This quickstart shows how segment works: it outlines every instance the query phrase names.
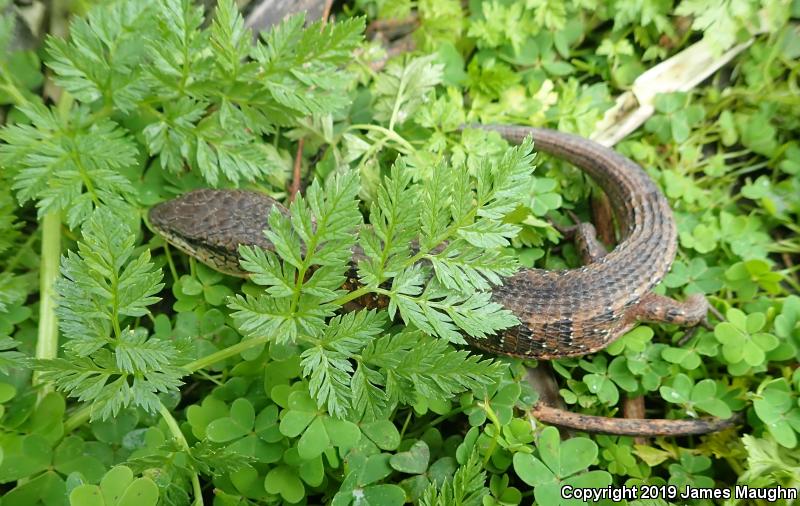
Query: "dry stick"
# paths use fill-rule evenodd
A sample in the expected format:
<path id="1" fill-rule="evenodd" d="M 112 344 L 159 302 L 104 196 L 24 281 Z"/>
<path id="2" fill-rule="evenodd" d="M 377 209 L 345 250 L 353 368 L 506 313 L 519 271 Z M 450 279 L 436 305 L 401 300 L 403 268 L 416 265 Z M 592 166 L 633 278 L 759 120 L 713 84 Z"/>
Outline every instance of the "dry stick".
<path id="1" fill-rule="evenodd" d="M 721 322 L 725 322 L 726 318 L 722 315 L 720 311 L 715 308 L 714 306 L 709 304 L 709 311 Z"/>
<path id="2" fill-rule="evenodd" d="M 590 200 L 592 213 L 593 222 L 597 231 L 598 239 L 608 247 L 614 246 L 616 240 L 613 213 L 608 196 L 604 193 L 594 191 Z M 631 397 L 625 396 L 623 400 L 622 409 L 624 419 L 646 419 L 644 396 L 640 395 Z M 643 445 L 648 443 L 645 437 L 638 436 L 634 438 L 634 443 Z"/>
<path id="3" fill-rule="evenodd" d="M 527 380 L 534 388 L 539 395 L 539 402 L 561 409 L 565 409 L 566 405 L 560 395 L 558 385 L 553 374 L 552 367 L 549 362 L 540 361 L 535 368 L 527 367 Z"/>
<path id="4" fill-rule="evenodd" d="M 734 427 L 743 417 L 738 413 L 729 419 L 709 418 L 689 420 L 614 418 L 580 414 L 555 408 L 539 403 L 532 410 L 532 415 L 540 421 L 550 424 L 587 432 L 619 435 L 652 437 L 663 436 L 674 436 L 672 437 L 707 434 Z"/>
<path id="5" fill-rule="evenodd" d="M 291 203 L 294 199 L 296 194 L 299 192 L 301 180 L 301 170 L 302 154 L 304 146 L 304 138 L 301 137 L 298 141 L 298 146 L 294 162 L 292 183 L 290 189 L 288 198 Z"/>
<path id="6" fill-rule="evenodd" d="M 325 0 L 325 2 L 322 15 L 322 24 L 323 28 L 325 26 L 330 15 L 331 7 L 332 9 L 333 0 Z"/>
<path id="7" fill-rule="evenodd" d="M 395 19 L 385 19 L 387 20 L 378 19 L 371 21 L 366 28 L 366 34 L 369 36 L 376 32 L 380 32 L 384 34 L 388 33 L 390 36 L 399 33 L 406 34 L 413 30 L 419 23 L 417 15 L 413 14 L 407 18 Z"/>
<path id="8" fill-rule="evenodd" d="M 416 49 L 416 44 L 411 34 L 409 34 L 393 42 L 387 47 L 385 56 L 379 60 L 374 61 L 369 64 L 370 69 L 376 72 L 378 72 L 384 68 L 389 60 L 394 57 L 407 52 L 410 52 Z"/>
<path id="9" fill-rule="evenodd" d="M 294 162 L 293 171 L 293 177 L 288 197 L 290 202 L 294 200 L 296 194 L 299 192 L 301 183 L 301 174 L 302 154 L 304 146 L 304 138 L 301 137 L 298 142 L 298 146 Z M 321 30 L 324 28 L 330 15 L 331 7 L 332 9 L 333 0 L 325 0 L 321 21 Z"/>

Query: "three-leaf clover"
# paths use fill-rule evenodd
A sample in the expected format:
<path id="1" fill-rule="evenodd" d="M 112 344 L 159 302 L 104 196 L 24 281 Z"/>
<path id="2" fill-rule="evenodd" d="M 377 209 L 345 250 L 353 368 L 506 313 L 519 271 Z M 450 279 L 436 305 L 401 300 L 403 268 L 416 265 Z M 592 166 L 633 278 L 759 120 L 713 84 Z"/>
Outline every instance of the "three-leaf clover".
<path id="1" fill-rule="evenodd" d="M 721 289 L 724 285 L 722 278 L 723 269 L 720 267 L 709 267 L 706 262 L 702 257 L 695 257 L 687 263 L 680 260 L 676 261 L 673 265 L 670 273 L 665 276 L 664 281 L 665 287 L 674 288 L 684 286 L 684 294 L 703 293 L 708 294 L 716 292 Z"/>
<path id="2" fill-rule="evenodd" d="M 758 366 L 764 363 L 767 352 L 779 346 L 779 340 L 774 335 L 762 331 L 766 323 L 766 316 L 760 312 L 755 312 L 748 315 L 733 307 L 726 314 L 728 321 L 718 324 L 714 330 L 714 335 L 722 345 L 722 355 L 729 364 L 735 365 L 743 361 L 750 366 Z"/>
<path id="3" fill-rule="evenodd" d="M 777 378 L 762 385 L 759 389 L 759 397 L 752 403 L 756 414 L 765 424 L 768 430 L 779 444 L 787 448 L 795 448 L 797 444 L 797 435 L 800 431 L 800 410 L 796 394 L 794 394 L 788 382 L 783 378 Z"/>
<path id="4" fill-rule="evenodd" d="M 351 451 L 346 458 L 346 468 L 348 472 L 338 492 L 332 502 L 332 506 L 347 506 L 351 504 L 362 506 L 400 506 L 406 502 L 406 493 L 403 488 L 393 484 L 384 484 L 376 483 L 392 474 L 392 468 L 389 463 L 391 456 L 384 453 L 375 453 L 368 455 L 360 451 Z"/>
<path id="5" fill-rule="evenodd" d="M 399 485 L 404 488 L 413 501 L 417 501 L 422 495 L 431 482 L 440 485 L 455 472 L 457 465 L 453 457 L 443 457 L 430 464 L 430 448 L 424 440 L 417 440 L 408 450 L 394 454 L 390 458 L 389 463 L 392 468 L 402 473 L 415 475 L 401 481 Z"/>
<path id="6" fill-rule="evenodd" d="M 668 484 L 677 486 L 681 488 L 691 486 L 694 488 L 709 488 L 714 486 L 714 479 L 701 473 L 707 472 L 711 465 L 711 459 L 703 455 L 693 455 L 687 451 L 681 451 L 680 462 L 669 465 L 670 478 Z"/>
<path id="7" fill-rule="evenodd" d="M 230 288 L 221 283 L 226 279 L 222 274 L 202 264 L 197 263 L 196 268 L 196 276 L 184 275 L 173 285 L 173 292 L 177 300 L 174 306 L 175 310 L 179 312 L 191 311 L 196 307 L 206 303 L 212 306 L 222 306 L 233 292 Z"/>
<path id="8" fill-rule="evenodd" d="M 349 421 L 336 419 L 319 410 L 314 402 L 306 391 L 297 391 L 290 394 L 288 401 L 288 407 L 280 423 L 279 429 L 282 434 L 291 438 L 300 436 L 297 446 L 300 457 L 304 459 L 311 459 L 317 457 L 332 446 L 343 448 L 349 448 L 355 446 L 361 437 L 361 432 L 358 426 Z"/>
<path id="9" fill-rule="evenodd" d="M 611 484 L 611 475 L 605 471 L 596 470 L 583 472 L 594 462 L 598 454 L 598 446 L 588 438 L 578 437 L 561 442 L 557 428 L 548 427 L 540 434 L 537 446 L 539 457 L 521 452 L 513 455 L 513 467 L 518 476 L 526 483 L 534 487 L 534 493 L 537 503 L 550 505 L 573 504 L 582 504 L 582 501 L 562 499 L 561 488 L 566 485 L 574 487 L 603 487 Z"/>
<path id="10" fill-rule="evenodd" d="M 224 416 L 211 421 L 205 428 L 205 434 L 208 440 L 217 443 L 229 443 L 229 450 L 251 457 L 260 462 L 270 463 L 279 461 L 284 453 L 285 446 L 279 442 L 285 437 L 278 431 L 278 405 L 271 404 L 262 409 L 257 416 L 251 402 L 245 398 L 239 398 L 232 403 L 228 416 Z"/>
<path id="11" fill-rule="evenodd" d="M 697 104 L 688 105 L 688 96 L 684 93 L 670 93 L 657 95 L 653 103 L 658 114 L 648 119 L 644 127 L 647 131 L 655 133 L 659 141 L 663 143 L 673 140 L 678 143 L 684 143 L 689 137 L 691 128 L 704 119 L 705 113 L 704 108 Z"/>
<path id="12" fill-rule="evenodd" d="M 100 485 L 83 484 L 72 490 L 69 497 L 71 506 L 154 506 L 158 503 L 159 495 L 158 486 L 148 477 L 135 478 L 130 468 L 123 466 L 118 466 L 109 470 L 100 481 Z"/>
<path id="13" fill-rule="evenodd" d="M 663 386 L 658 390 L 664 400 L 683 406 L 687 413 L 697 418 L 697 410 L 701 410 L 721 418 L 727 418 L 731 416 L 731 411 L 728 405 L 719 398 L 721 394 L 715 381 L 709 378 L 702 380 L 696 384 L 686 375 L 681 373 L 674 378 L 670 386 Z"/>
<path id="14" fill-rule="evenodd" d="M 597 395 L 601 402 L 610 405 L 616 404 L 619 399 L 619 392 L 618 387 L 629 392 L 636 391 L 638 383 L 629 369 L 623 357 L 617 357 L 606 367 L 606 357 L 598 356 L 591 362 L 580 360 L 581 368 L 590 372 L 583 377 L 583 381 L 591 392 Z"/>
<path id="15" fill-rule="evenodd" d="M 661 357 L 668 362 L 679 365 L 686 370 L 692 370 L 698 368 L 702 363 L 701 355 L 711 357 L 718 355 L 719 344 L 712 334 L 704 332 L 698 336 L 682 346 L 671 346 L 663 348 L 661 353 Z"/>

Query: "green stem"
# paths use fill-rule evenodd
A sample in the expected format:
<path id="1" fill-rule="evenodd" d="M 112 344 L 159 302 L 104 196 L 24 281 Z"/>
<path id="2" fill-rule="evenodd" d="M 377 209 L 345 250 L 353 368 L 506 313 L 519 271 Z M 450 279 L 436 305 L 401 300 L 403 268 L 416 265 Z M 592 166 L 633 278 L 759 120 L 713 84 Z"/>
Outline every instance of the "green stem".
<path id="1" fill-rule="evenodd" d="M 413 410 L 409 410 L 401 430 L 400 435 L 401 441 L 408 427 L 412 414 Z"/>
<path id="2" fill-rule="evenodd" d="M 36 355 L 36 359 L 53 359 L 57 357 L 58 351 L 58 333 L 57 320 L 55 312 L 55 291 L 54 286 L 58 275 L 61 241 L 61 218 L 60 213 L 50 211 L 44 217 L 42 223 L 42 235 L 40 275 L 40 309 Z M 53 389 L 50 384 L 42 386 L 39 392 L 40 400 Z M 40 382 L 38 373 L 34 373 L 33 381 L 34 385 Z"/>
<path id="3" fill-rule="evenodd" d="M 163 404 L 159 403 L 159 412 L 165 421 L 170 431 L 170 432 L 188 454 L 190 451 L 190 447 L 177 422 L 170 412 Z M 199 478 L 196 472 L 192 470 L 191 475 L 191 481 L 195 500 L 194 505 L 199 506 L 203 506 L 202 490 L 200 485 Z"/>
<path id="4" fill-rule="evenodd" d="M 10 80 L 8 71 L 4 66 L 0 68 L 0 77 L 2 77 L 6 84 L 0 84 L 0 88 L 6 91 L 11 97 L 15 105 L 19 107 L 28 103 L 26 98 L 18 88 L 13 81 Z"/>
<path id="5" fill-rule="evenodd" d="M 376 294 L 378 290 L 381 290 L 371 286 L 363 286 L 338 298 L 332 303 L 336 305 L 341 306 L 348 302 L 358 298 L 369 293 L 375 292 Z"/>
<path id="6" fill-rule="evenodd" d="M 177 283 L 179 279 L 179 275 L 178 274 L 172 257 L 170 248 L 168 243 L 165 240 L 163 251 L 164 251 L 167 262 L 171 275 L 173 279 L 173 283 Z"/>
<path id="7" fill-rule="evenodd" d="M 206 356 L 185 365 L 183 368 L 190 373 L 206 368 L 216 363 L 236 355 L 251 348 L 264 344 L 271 340 L 273 336 L 264 336 L 256 338 L 242 341 L 238 343 Z"/>
<path id="8" fill-rule="evenodd" d="M 496 433 L 490 444 L 483 462 L 484 467 L 487 465 L 498 445 L 498 438 L 502 431 L 502 425 L 493 410 L 488 399 L 483 402 L 477 404 L 483 408 L 488 418 L 496 428 Z"/>
<path id="9" fill-rule="evenodd" d="M 379 125 L 363 124 L 353 124 L 348 127 L 348 130 L 356 129 L 361 130 L 369 130 L 381 132 L 388 138 L 396 142 L 406 148 L 410 152 L 414 152 L 415 148 L 404 138 L 394 131 Z"/>

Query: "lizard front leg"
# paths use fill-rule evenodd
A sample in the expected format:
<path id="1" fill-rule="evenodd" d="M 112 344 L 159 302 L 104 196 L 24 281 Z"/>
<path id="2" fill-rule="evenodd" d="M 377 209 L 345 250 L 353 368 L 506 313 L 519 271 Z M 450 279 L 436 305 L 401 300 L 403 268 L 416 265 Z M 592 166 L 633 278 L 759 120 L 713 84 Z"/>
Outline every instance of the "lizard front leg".
<path id="1" fill-rule="evenodd" d="M 584 265 L 600 261 L 607 253 L 605 246 L 600 241 L 597 236 L 597 231 L 593 224 L 586 222 L 578 222 L 577 217 L 572 215 L 575 225 L 564 227 L 555 227 L 568 239 L 572 239 L 576 247 Z"/>

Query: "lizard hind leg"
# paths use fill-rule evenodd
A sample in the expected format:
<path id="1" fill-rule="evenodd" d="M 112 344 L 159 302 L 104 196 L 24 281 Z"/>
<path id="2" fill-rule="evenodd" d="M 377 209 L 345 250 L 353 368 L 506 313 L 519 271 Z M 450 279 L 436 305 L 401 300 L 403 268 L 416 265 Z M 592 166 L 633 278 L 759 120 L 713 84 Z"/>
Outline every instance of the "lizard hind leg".
<path id="1" fill-rule="evenodd" d="M 658 323 L 669 323 L 684 326 L 694 326 L 705 323 L 710 305 L 703 294 L 691 294 L 684 302 L 650 292 L 644 296 L 635 306 L 631 307 L 627 316 L 631 320 Z"/>

